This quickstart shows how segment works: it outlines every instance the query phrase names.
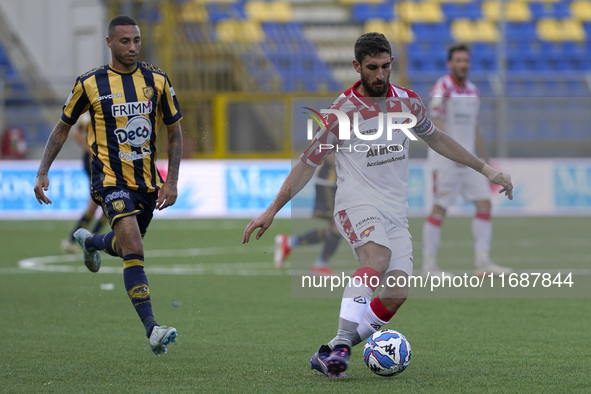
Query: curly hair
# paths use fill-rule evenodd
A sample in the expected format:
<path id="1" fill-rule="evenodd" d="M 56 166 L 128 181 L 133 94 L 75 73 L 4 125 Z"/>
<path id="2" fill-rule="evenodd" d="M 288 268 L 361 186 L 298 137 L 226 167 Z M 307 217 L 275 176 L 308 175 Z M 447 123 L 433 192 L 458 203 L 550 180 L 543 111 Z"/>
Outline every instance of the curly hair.
<path id="1" fill-rule="evenodd" d="M 383 34 L 375 32 L 370 32 L 362 35 L 356 40 L 354 48 L 355 52 L 355 59 L 361 64 L 366 55 L 373 57 L 383 53 L 388 53 L 390 56 L 392 52 L 390 44 L 387 38 Z"/>

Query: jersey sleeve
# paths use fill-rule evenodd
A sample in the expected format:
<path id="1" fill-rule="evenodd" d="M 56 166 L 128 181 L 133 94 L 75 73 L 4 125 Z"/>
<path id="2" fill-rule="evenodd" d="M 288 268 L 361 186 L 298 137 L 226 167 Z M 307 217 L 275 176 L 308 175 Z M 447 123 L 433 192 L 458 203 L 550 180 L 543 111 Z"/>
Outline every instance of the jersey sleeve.
<path id="1" fill-rule="evenodd" d="M 163 121 L 165 125 L 169 126 L 173 125 L 181 120 L 182 116 L 177 98 L 174 89 L 171 84 L 167 76 L 165 83 L 160 104 L 163 117 Z"/>
<path id="2" fill-rule="evenodd" d="M 430 92 L 430 100 L 429 105 L 430 109 L 429 116 L 437 118 L 443 118 L 445 115 L 445 110 L 444 101 L 448 94 L 444 79 L 440 79 L 434 85 Z"/>
<path id="3" fill-rule="evenodd" d="M 329 129 L 319 128 L 314 139 L 310 145 L 300 156 L 300 160 L 311 166 L 316 167 L 321 164 L 324 159 L 332 152 L 334 152 L 339 143 L 338 135 L 339 129 L 337 116 L 333 114 L 329 114 L 325 119 Z"/>
<path id="4" fill-rule="evenodd" d="M 431 120 L 427 116 L 427 110 L 423 103 L 421 99 L 417 94 L 413 92 L 414 94 L 410 96 L 410 103 L 411 113 L 415 116 L 417 120 L 417 124 L 411 129 L 415 135 L 421 138 L 427 138 L 434 134 L 436 129 L 434 125 Z"/>
<path id="5" fill-rule="evenodd" d="M 84 88 L 82 80 L 78 78 L 73 88 L 64 105 L 61 120 L 64 123 L 70 126 L 76 124 L 80 115 L 88 110 L 90 104 Z"/>

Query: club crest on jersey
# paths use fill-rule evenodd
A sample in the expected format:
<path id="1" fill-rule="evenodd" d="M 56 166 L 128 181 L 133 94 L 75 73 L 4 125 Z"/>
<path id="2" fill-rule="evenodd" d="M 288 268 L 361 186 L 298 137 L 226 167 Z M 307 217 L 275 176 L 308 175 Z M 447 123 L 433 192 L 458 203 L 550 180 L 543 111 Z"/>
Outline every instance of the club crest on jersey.
<path id="1" fill-rule="evenodd" d="M 117 200 L 112 203 L 113 209 L 118 212 L 122 212 L 125 208 L 125 204 L 123 200 Z"/>
<path id="2" fill-rule="evenodd" d="M 151 101 L 141 101 L 139 102 L 130 102 L 126 103 L 114 104 L 111 107 L 111 112 L 114 117 L 132 116 L 139 115 L 147 115 L 151 113 L 153 105 Z M 144 89 L 144 95 L 146 95 L 146 91 Z M 152 94 L 153 96 L 153 89 Z"/>
<path id="3" fill-rule="evenodd" d="M 143 91 L 144 97 L 149 100 L 153 97 L 154 93 L 154 91 L 152 87 L 147 86 L 142 89 Z"/>
<path id="4" fill-rule="evenodd" d="M 152 125 L 148 118 L 141 116 L 136 116 L 127 122 L 125 128 L 119 128 L 114 131 L 118 139 L 120 145 L 127 143 L 135 147 L 141 147 L 150 139 L 152 132 Z"/>
<path id="5" fill-rule="evenodd" d="M 368 228 L 361 232 L 360 238 L 364 238 L 369 236 L 371 232 L 375 230 L 375 226 L 372 226 Z"/>

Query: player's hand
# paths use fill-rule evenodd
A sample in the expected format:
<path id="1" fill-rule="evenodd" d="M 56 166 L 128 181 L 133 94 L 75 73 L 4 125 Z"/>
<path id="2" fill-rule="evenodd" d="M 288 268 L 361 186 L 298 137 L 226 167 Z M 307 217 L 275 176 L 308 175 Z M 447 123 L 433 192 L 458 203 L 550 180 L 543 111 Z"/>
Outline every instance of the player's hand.
<path id="1" fill-rule="evenodd" d="M 499 185 L 503 187 L 499 192 L 499 194 L 503 193 L 503 191 L 507 197 L 511 200 L 513 199 L 512 190 L 513 190 L 513 186 L 511 181 L 511 177 L 508 173 L 500 172 L 496 177 L 491 180 L 492 183 Z"/>
<path id="2" fill-rule="evenodd" d="M 178 194 L 176 184 L 172 184 L 166 181 L 163 186 L 160 190 L 159 195 L 156 201 L 156 209 L 161 210 L 173 205 L 176 202 Z"/>
<path id="3" fill-rule="evenodd" d="M 242 243 L 248 243 L 251 235 L 256 228 L 261 228 L 256 235 L 256 239 L 258 240 L 272 224 L 274 218 L 274 214 L 267 210 L 261 214 L 250 221 L 250 222 L 246 227 L 244 232 L 243 237 Z"/>
<path id="4" fill-rule="evenodd" d="M 40 205 L 43 203 L 47 204 L 51 204 L 53 202 L 45 196 L 44 191 L 48 191 L 49 180 L 46 174 L 39 174 L 36 178 L 34 189 L 35 196 Z"/>

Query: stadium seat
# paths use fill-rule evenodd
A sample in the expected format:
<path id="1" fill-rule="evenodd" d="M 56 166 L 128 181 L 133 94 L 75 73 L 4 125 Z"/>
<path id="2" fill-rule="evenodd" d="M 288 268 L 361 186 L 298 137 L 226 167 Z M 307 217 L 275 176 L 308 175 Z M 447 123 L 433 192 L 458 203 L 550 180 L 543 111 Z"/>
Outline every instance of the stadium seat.
<path id="1" fill-rule="evenodd" d="M 482 15 L 480 4 L 477 2 L 470 2 L 466 3 L 446 3 L 441 5 L 442 10 L 448 20 L 459 19 L 457 18 L 480 19 Z"/>
<path id="2" fill-rule="evenodd" d="M 262 41 L 265 39 L 265 35 L 259 23 L 252 21 L 245 21 L 226 20 L 219 22 L 216 26 L 216 31 L 219 42 L 230 43 L 234 42 L 247 43 L 257 43 Z"/>
<path id="3" fill-rule="evenodd" d="M 353 21 L 358 23 L 362 23 L 368 20 L 377 18 L 386 20 L 390 20 L 394 19 L 394 10 L 391 4 L 387 3 L 382 4 L 354 4 L 351 8 L 351 16 Z"/>
<path id="4" fill-rule="evenodd" d="M 292 20 L 292 11 L 290 3 L 281 1 L 274 2 L 250 1 L 245 4 L 246 15 L 247 15 L 249 19 L 260 22 L 268 21 L 287 22 Z"/>
<path id="5" fill-rule="evenodd" d="M 222 20 L 231 19 L 237 20 L 246 18 L 244 7 L 242 3 L 210 3 L 206 5 L 207 13 L 211 22 L 216 23 Z"/>
<path id="6" fill-rule="evenodd" d="M 408 43 L 414 41 L 414 35 L 407 23 L 399 21 L 386 22 L 378 19 L 374 19 L 366 22 L 364 26 L 364 32 L 372 32 L 377 31 L 381 32 L 392 42 L 399 42 Z"/>
<path id="7" fill-rule="evenodd" d="M 505 9 L 507 17 L 507 21 L 516 22 L 524 22 L 533 19 L 527 3 L 516 1 L 512 1 L 505 3 Z M 496 0 L 487 0 L 482 3 L 482 12 L 486 19 L 496 21 L 500 19 L 500 3 Z"/>
<path id="8" fill-rule="evenodd" d="M 541 40 L 550 41 L 584 41 L 586 37 L 585 31 L 580 21 L 572 20 L 558 20 L 549 18 L 539 19 L 536 26 L 538 36 Z"/>
<path id="9" fill-rule="evenodd" d="M 417 22 L 441 22 L 444 20 L 444 16 L 440 6 L 438 3 L 430 2 L 418 2 L 404 1 L 395 3 L 395 15 L 399 15 L 402 20 L 410 23 Z"/>
<path id="10" fill-rule="evenodd" d="M 192 23 L 205 22 L 208 20 L 208 14 L 205 7 L 201 4 L 197 4 L 193 2 L 182 3 L 181 8 L 180 19 L 184 22 Z"/>
<path id="11" fill-rule="evenodd" d="M 547 3 L 533 2 L 529 4 L 531 12 L 535 19 L 547 17 L 551 17 L 559 19 L 566 18 L 570 18 L 571 14 L 570 10 L 567 4 L 562 2 L 552 3 Z"/>
<path id="12" fill-rule="evenodd" d="M 413 32 L 417 39 L 423 41 L 434 41 L 444 43 L 451 41 L 452 39 L 449 27 L 446 23 L 413 23 L 411 26 Z"/>
<path id="13" fill-rule="evenodd" d="M 572 18 L 581 21 L 591 21 L 591 3 L 586 0 L 575 0 L 570 5 L 570 9 Z"/>
<path id="14" fill-rule="evenodd" d="M 473 22 L 467 19 L 459 19 L 452 22 L 451 27 L 452 35 L 456 41 L 469 42 L 493 42 L 498 40 L 499 34 L 498 30 L 492 21 L 480 20 Z"/>

